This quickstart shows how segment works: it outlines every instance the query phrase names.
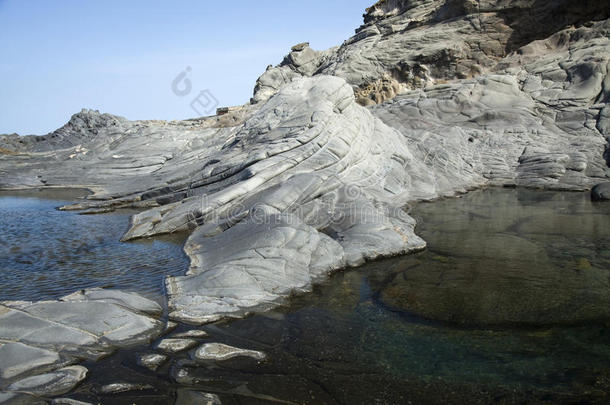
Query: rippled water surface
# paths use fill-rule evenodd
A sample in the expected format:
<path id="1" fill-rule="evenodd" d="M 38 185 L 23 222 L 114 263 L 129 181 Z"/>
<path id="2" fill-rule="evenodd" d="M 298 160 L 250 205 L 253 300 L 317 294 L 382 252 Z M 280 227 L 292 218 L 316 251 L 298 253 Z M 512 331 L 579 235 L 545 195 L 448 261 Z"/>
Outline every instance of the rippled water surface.
<path id="1" fill-rule="evenodd" d="M 141 292 L 150 296 L 161 296 L 163 289 L 163 275 L 168 274 L 184 274 L 188 266 L 188 259 L 182 251 L 182 237 L 162 238 L 126 243 L 118 242 L 128 225 L 130 215 L 135 212 L 121 211 L 116 213 L 93 216 L 55 210 L 56 207 L 73 202 L 76 198 L 84 195 L 83 191 L 54 191 L 50 192 L 0 192 L 0 296 L 0 300 L 34 300 L 58 298 L 79 289 L 91 287 L 112 287 Z"/>
<path id="2" fill-rule="evenodd" d="M 127 351 L 90 366 L 93 376 L 79 388 L 74 397 L 111 404 L 172 404 L 190 389 L 218 393 L 225 404 L 262 404 L 285 403 L 313 404 L 528 403 L 610 403 L 610 204 L 592 204 L 587 194 L 498 189 L 473 192 L 461 198 L 416 205 L 412 214 L 419 220 L 418 232 L 430 243 L 427 252 L 368 264 L 360 268 L 337 273 L 310 294 L 296 296 L 283 308 L 241 320 L 204 326 L 210 335 L 201 342 L 217 341 L 267 352 L 268 360 L 262 363 L 243 358 L 219 362 L 194 362 L 188 352 L 176 355 L 154 374 L 136 365 L 137 354 L 151 351 L 150 346 Z M 119 381 L 150 384 L 154 389 L 111 396 L 96 395 L 100 385 Z M 177 331 L 191 329 L 184 324 Z"/>

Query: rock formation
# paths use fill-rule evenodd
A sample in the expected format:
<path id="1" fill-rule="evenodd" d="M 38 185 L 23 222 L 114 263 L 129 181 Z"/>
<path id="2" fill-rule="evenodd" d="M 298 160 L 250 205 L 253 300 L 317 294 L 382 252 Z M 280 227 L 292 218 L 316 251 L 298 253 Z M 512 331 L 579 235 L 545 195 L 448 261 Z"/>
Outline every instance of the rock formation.
<path id="1" fill-rule="evenodd" d="M 88 110 L 77 113 L 63 128 L 43 137 L 0 136 L 0 188 L 85 187 L 95 192 L 87 200 L 62 209 L 96 213 L 127 207 L 144 209 L 133 217 L 124 241 L 180 231 L 191 231 L 185 250 L 192 260 L 187 275 L 166 279 L 171 319 L 200 324 L 274 306 L 293 291 L 305 291 L 331 271 L 381 257 L 423 249 L 426 243 L 414 233 L 415 222 L 403 208 L 410 202 L 448 196 L 489 185 L 535 187 L 562 190 L 587 190 L 610 177 L 607 139 L 610 135 L 610 1 L 487 0 L 382 0 L 367 10 L 364 25 L 340 47 L 315 52 L 305 43 L 297 45 L 278 67 L 271 67 L 259 78 L 251 104 L 221 116 L 176 122 L 136 121 Z M 104 329 L 80 331 L 79 312 L 93 306 L 138 323 L 131 333 L 146 340 L 160 326 L 138 306 L 124 305 L 110 298 L 94 299 L 87 293 L 78 296 L 78 302 L 4 303 L 0 313 L 0 365 L 16 350 L 37 351 L 29 370 L 42 370 L 65 365 L 65 346 L 99 353 L 112 345 Z M 8 337 L 9 317 L 22 317 L 84 335 L 56 346 L 25 321 L 18 331 Z M 21 373 L 23 364 L 1 371 L 9 378 Z"/>

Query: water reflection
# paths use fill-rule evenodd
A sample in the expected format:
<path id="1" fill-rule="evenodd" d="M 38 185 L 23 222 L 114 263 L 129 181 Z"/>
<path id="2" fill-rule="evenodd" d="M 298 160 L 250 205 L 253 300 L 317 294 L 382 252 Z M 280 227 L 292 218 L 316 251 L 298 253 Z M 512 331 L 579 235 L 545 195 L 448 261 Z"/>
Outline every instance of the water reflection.
<path id="1" fill-rule="evenodd" d="M 591 203 L 585 194 L 554 193 L 528 190 L 487 190 L 474 193 L 462 198 L 417 206 L 417 213 L 421 225 L 418 231 L 429 243 L 428 251 L 412 260 L 409 270 L 397 274 L 381 293 L 381 300 L 388 305 L 426 318 L 469 325 L 523 325 L 574 324 L 610 320 L 610 214 L 608 205 Z M 485 203 L 494 200 L 493 206 Z"/>

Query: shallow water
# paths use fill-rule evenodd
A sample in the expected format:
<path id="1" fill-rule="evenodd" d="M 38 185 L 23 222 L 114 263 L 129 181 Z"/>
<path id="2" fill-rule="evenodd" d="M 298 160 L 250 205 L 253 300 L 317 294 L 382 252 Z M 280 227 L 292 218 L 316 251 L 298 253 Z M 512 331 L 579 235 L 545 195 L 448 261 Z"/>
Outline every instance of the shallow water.
<path id="1" fill-rule="evenodd" d="M 118 242 L 129 223 L 129 216 L 135 212 L 121 211 L 111 214 L 92 216 L 79 215 L 74 212 L 57 211 L 56 207 L 71 203 L 78 197 L 85 195 L 82 191 L 57 190 L 45 192 L 0 192 L 0 296 L 0 300 L 32 300 L 55 299 L 79 289 L 94 287 L 119 287 L 126 290 L 137 291 L 152 297 L 160 297 L 163 292 L 163 279 L 165 274 L 184 274 L 188 266 L 188 259 L 182 250 L 183 236 L 126 243 Z"/>
<path id="2" fill-rule="evenodd" d="M 610 204 L 591 204 L 587 194 L 504 189 L 492 189 L 470 193 L 462 198 L 416 205 L 412 213 L 419 221 L 418 231 L 429 243 L 429 249 L 419 254 L 371 263 L 356 269 L 337 273 L 311 293 L 293 297 L 287 305 L 272 312 L 202 327 L 211 334 L 201 342 L 215 341 L 265 351 L 269 359 L 261 364 L 249 359 L 196 363 L 186 353 L 175 356 L 155 373 L 136 365 L 137 354 L 152 351 L 148 346 L 127 350 L 98 363 L 87 364 L 92 375 L 72 396 L 106 404 L 173 404 L 176 397 L 189 389 L 218 393 L 225 404 L 305 403 L 309 404 L 444 403 L 608 403 L 610 388 L 610 313 L 609 288 Z M 119 381 L 151 384 L 156 388 L 111 396 L 97 395 L 100 385 Z M 191 328 L 183 324 L 178 331 Z"/>
<path id="3" fill-rule="evenodd" d="M 186 353 L 176 355 L 155 373 L 136 365 L 137 354 L 152 352 L 150 346 L 127 349 L 99 362 L 86 364 L 91 375 L 70 397 L 105 404 L 171 404 L 188 389 L 220 394 L 224 404 L 304 403 L 308 404 L 443 403 L 609 403 L 610 382 L 610 204 L 589 202 L 588 194 L 547 192 L 515 189 L 492 189 L 474 192 L 460 198 L 417 204 L 411 213 L 418 219 L 418 232 L 430 243 L 426 252 L 377 262 L 336 274 L 308 294 L 296 296 L 280 309 L 231 322 L 223 322 L 203 327 L 211 335 L 200 342 L 214 341 L 265 351 L 269 359 L 261 364 L 249 359 L 197 363 Z M 134 243 L 117 242 L 128 224 L 129 211 L 88 217 L 54 209 L 77 196 L 63 195 L 61 200 L 20 195 L 0 198 L 0 250 L 2 298 L 23 299 L 55 298 L 79 288 L 109 285 L 154 295 L 161 294 L 163 274 L 183 274 L 188 263 L 177 240 L 157 239 Z M 149 384 L 155 388 L 113 395 L 99 395 L 101 385 L 116 382 Z M 178 332 L 193 328 L 179 325 Z"/>

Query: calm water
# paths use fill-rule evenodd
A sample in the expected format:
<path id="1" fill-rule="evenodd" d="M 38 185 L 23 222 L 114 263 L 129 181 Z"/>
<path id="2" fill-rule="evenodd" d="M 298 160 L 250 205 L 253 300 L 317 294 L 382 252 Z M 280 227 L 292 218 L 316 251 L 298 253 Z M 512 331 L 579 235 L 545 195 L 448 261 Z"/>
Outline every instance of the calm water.
<path id="1" fill-rule="evenodd" d="M 151 351 L 148 347 L 125 351 L 96 364 L 88 364 L 93 375 L 72 396 L 106 404 L 171 404 L 188 389 L 219 393 L 224 404 L 262 404 L 295 403 L 303 404 L 506 403 L 608 403 L 610 388 L 610 204 L 592 204 L 586 194 L 496 189 L 472 193 L 462 198 L 417 205 L 412 213 L 419 219 L 418 232 L 428 240 L 430 249 L 420 254 L 373 263 L 337 274 L 309 294 L 297 296 L 281 309 L 236 321 L 204 326 L 211 336 L 201 341 L 216 341 L 265 351 L 270 359 L 260 364 L 244 358 L 217 363 L 195 363 L 186 352 L 173 358 L 155 374 L 136 365 L 136 354 Z M 112 396 L 97 395 L 100 385 L 119 381 L 149 384 L 156 388 Z"/>
<path id="2" fill-rule="evenodd" d="M 119 287 L 126 290 L 138 291 L 153 297 L 161 296 L 163 289 L 163 277 L 167 274 L 184 274 L 188 266 L 188 258 L 183 254 L 180 238 L 166 238 L 126 243 L 118 242 L 128 225 L 130 215 L 135 212 L 121 211 L 113 214 L 90 216 L 56 210 L 56 207 L 70 203 L 84 193 L 79 191 L 0 193 L 0 296 L 0 300 L 35 300 L 59 298 L 76 290 L 91 287 Z"/>

